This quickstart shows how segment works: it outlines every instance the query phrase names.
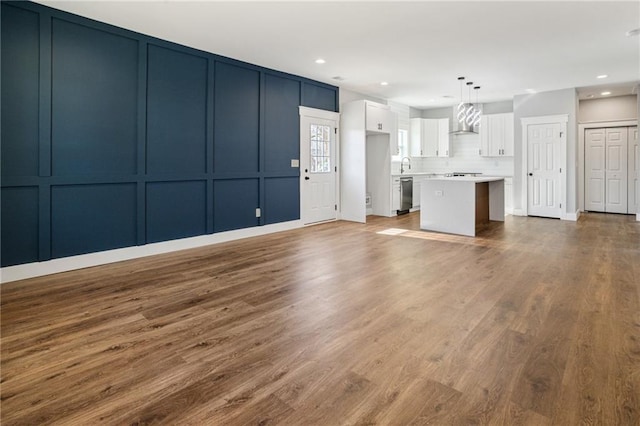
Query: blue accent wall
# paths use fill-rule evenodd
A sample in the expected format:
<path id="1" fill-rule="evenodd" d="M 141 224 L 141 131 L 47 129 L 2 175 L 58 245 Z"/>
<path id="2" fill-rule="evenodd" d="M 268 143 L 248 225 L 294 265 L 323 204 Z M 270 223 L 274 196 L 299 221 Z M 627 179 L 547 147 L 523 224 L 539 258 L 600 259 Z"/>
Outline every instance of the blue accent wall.
<path id="1" fill-rule="evenodd" d="M 299 169 L 290 167 L 291 159 L 299 158 L 299 105 L 338 111 L 337 87 L 164 41 L 29 2 L 1 2 L 2 105 L 0 214 L 1 267 L 299 219 Z M 256 219 L 256 208 L 261 208 L 262 216 Z"/>

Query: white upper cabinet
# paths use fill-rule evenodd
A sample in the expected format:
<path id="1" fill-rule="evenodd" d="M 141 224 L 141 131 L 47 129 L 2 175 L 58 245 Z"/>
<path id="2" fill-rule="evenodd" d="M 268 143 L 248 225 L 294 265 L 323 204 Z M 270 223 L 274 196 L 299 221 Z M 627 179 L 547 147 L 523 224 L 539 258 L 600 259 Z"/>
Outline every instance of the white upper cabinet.
<path id="1" fill-rule="evenodd" d="M 410 142 L 411 150 L 411 156 L 416 157 L 449 157 L 449 119 L 431 119 L 413 118 L 411 121 L 411 138 Z"/>
<path id="2" fill-rule="evenodd" d="M 481 144 L 480 155 L 487 157 L 512 157 L 514 149 L 514 118 L 513 113 L 505 113 L 501 114 L 496 114 L 484 115 L 481 117 L 480 134 Z"/>
<path id="3" fill-rule="evenodd" d="M 366 101 L 366 111 L 365 113 L 366 117 L 365 121 L 366 125 L 366 131 L 372 133 L 389 134 L 395 131 L 394 120 L 395 114 L 391 111 L 389 106 Z"/>

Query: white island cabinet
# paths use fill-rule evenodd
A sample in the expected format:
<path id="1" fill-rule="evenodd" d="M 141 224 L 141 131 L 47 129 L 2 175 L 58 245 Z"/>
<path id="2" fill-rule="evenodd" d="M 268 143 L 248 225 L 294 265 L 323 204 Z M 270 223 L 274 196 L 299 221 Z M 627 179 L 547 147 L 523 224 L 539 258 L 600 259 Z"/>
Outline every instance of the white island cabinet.
<path id="1" fill-rule="evenodd" d="M 505 212 L 504 193 L 504 177 L 471 177 L 463 176 L 459 177 L 437 178 L 429 179 L 422 181 L 421 194 L 420 229 L 471 236 L 475 236 L 478 229 L 484 226 L 490 221 L 504 221 Z"/>

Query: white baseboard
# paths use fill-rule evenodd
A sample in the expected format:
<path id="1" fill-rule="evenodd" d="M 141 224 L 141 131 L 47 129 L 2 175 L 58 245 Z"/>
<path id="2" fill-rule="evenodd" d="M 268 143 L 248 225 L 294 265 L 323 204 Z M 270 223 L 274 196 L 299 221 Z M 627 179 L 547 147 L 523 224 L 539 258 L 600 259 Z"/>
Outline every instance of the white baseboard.
<path id="1" fill-rule="evenodd" d="M 304 227 L 301 220 L 287 222 L 223 232 L 169 241 L 111 250 L 68 257 L 41 262 L 37 262 L 0 268 L 0 283 L 4 283 L 73 270 L 143 257 L 210 245 Z"/>
<path id="2" fill-rule="evenodd" d="M 564 217 L 562 217 L 562 220 L 575 221 L 577 221 L 580 216 L 581 212 L 582 211 L 578 210 L 574 213 L 565 213 Z"/>
<path id="3" fill-rule="evenodd" d="M 526 215 L 522 209 L 518 209 L 514 208 L 512 211 L 512 214 L 515 216 L 526 216 Z"/>

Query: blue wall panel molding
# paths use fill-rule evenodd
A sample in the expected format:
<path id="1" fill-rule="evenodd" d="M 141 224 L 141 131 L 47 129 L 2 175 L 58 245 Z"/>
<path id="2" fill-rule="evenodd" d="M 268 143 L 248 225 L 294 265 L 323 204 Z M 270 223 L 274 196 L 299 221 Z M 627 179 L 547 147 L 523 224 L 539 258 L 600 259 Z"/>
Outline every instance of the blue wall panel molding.
<path id="1" fill-rule="evenodd" d="M 269 178 L 265 179 L 265 204 L 264 208 L 265 224 L 270 224 L 300 219 L 299 176 L 289 177 Z"/>
<path id="2" fill-rule="evenodd" d="M 42 6 L 31 2 L 1 2 L 2 83 L 1 178 L 1 267 L 148 243 L 299 219 L 299 169 L 290 167 L 291 159 L 299 158 L 299 105 L 338 111 L 338 92 L 336 87 L 161 40 Z M 256 218 L 256 207 L 262 210 L 262 218 Z"/>
<path id="3" fill-rule="evenodd" d="M 228 180 L 218 180 L 214 181 L 214 192 L 213 205 L 214 215 L 213 219 L 215 232 L 217 232 L 259 226 L 259 220 L 255 214 L 256 210 L 259 206 L 259 179 L 230 179 Z"/>
<path id="4" fill-rule="evenodd" d="M 149 243 L 206 234 L 206 216 L 207 212 L 206 201 L 206 181 L 196 181 L 194 182 L 156 182 L 147 184 L 146 196 L 147 200 L 146 238 Z"/>
<path id="5" fill-rule="evenodd" d="M 54 175 L 89 175 L 99 173 L 106 173 L 134 175 L 136 171 L 137 125 L 138 41 L 58 19 L 53 19 L 52 28 L 52 163 Z"/>
<path id="6" fill-rule="evenodd" d="M 321 85 L 316 83 L 305 81 L 303 83 L 303 87 L 301 105 L 312 108 L 334 111 L 338 111 L 339 100 L 337 90 L 333 90 L 325 85 Z"/>
<path id="7" fill-rule="evenodd" d="M 52 256 L 55 258 L 136 245 L 137 238 L 136 215 L 136 200 L 137 192 L 135 183 L 120 184 L 53 186 L 51 190 L 52 222 Z"/>
<path id="8" fill-rule="evenodd" d="M 39 109 L 39 14 L 9 6 L 2 8 L 1 22 L 2 26 L 1 53 L 2 65 L 1 81 L 2 91 L 1 102 L 2 116 L 1 137 L 2 141 L 1 152 L 2 176 L 39 176 L 39 134 L 38 129 Z"/>
<path id="9" fill-rule="evenodd" d="M 206 58 L 191 55 L 149 44 L 148 57 L 147 128 L 147 165 L 146 170 L 148 174 L 161 173 L 189 173 L 206 171 L 206 116 L 208 64 Z"/>
<path id="10" fill-rule="evenodd" d="M 39 237 L 38 230 L 38 219 L 39 215 L 38 200 L 38 187 L 19 187 L 17 188 L 3 188 L 0 192 L 0 203 L 1 221 L 0 225 L 2 232 L 1 250 L 3 263 L 14 264 L 33 262 L 39 260 L 38 241 Z"/>
<path id="11" fill-rule="evenodd" d="M 260 77 L 260 72 L 224 63 L 216 63 L 214 91 L 215 95 L 214 114 L 214 172 L 243 173 L 259 172 L 259 153 Z"/>

